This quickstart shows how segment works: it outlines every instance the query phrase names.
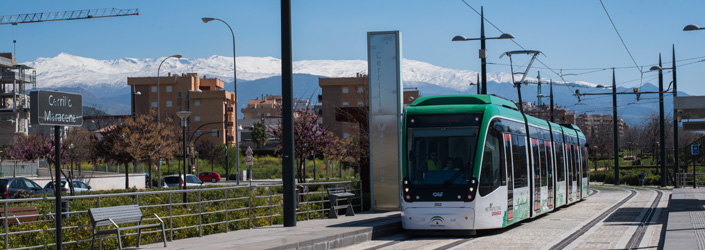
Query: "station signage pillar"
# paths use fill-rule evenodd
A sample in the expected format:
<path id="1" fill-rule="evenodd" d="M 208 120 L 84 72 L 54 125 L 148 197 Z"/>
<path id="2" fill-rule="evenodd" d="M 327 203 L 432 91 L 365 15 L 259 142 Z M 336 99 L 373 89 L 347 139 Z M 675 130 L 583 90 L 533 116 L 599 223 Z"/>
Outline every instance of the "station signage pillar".
<path id="1" fill-rule="evenodd" d="M 54 147 L 55 155 L 54 160 L 56 181 L 55 179 L 55 184 L 60 182 L 61 176 L 61 127 L 77 127 L 82 125 L 83 121 L 83 115 L 82 96 L 78 94 L 53 91 L 39 90 L 30 92 L 30 121 L 32 125 L 54 126 Z M 54 187 L 55 201 L 55 232 L 56 250 L 62 249 L 62 241 L 63 243 L 62 230 L 61 189 Z"/>
<path id="2" fill-rule="evenodd" d="M 363 179 L 363 191 L 371 189 L 370 193 L 372 209 L 392 211 L 399 210 L 400 191 L 400 182 L 399 169 L 401 157 L 400 147 L 401 143 L 401 129 L 403 89 L 401 71 L 401 31 L 385 31 L 383 32 L 368 32 L 367 38 L 368 44 L 368 50 L 369 136 L 370 158 L 369 179 L 361 175 Z"/>

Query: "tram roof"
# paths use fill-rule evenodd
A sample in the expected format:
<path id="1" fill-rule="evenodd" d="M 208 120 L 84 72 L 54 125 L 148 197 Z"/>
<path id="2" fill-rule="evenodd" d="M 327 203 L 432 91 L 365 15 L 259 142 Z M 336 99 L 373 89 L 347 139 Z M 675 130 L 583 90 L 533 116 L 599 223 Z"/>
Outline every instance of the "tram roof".
<path id="1" fill-rule="evenodd" d="M 444 105 L 485 105 L 492 104 L 500 106 L 504 106 L 512 109 L 517 110 L 516 105 L 512 102 L 504 98 L 498 96 L 492 95 L 474 95 L 460 94 L 458 95 L 444 95 L 421 97 L 415 101 L 409 106 L 421 106 Z"/>

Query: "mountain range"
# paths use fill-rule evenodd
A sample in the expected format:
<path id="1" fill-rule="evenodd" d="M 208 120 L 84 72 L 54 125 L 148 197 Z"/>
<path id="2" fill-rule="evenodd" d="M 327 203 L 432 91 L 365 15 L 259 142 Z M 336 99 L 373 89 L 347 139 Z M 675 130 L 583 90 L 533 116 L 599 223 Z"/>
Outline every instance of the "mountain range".
<path id="1" fill-rule="evenodd" d="M 126 58 L 111 60 L 100 60 L 62 53 L 54 57 L 43 58 L 23 63 L 37 69 L 37 87 L 41 89 L 54 89 L 82 94 L 85 106 L 99 108 L 111 114 L 128 114 L 130 109 L 130 91 L 127 85 L 127 77 L 156 76 L 159 64 L 163 58 L 146 59 Z M 402 63 L 402 73 L 404 88 L 417 88 L 422 96 L 465 93 L 470 94 L 477 93 L 476 85 L 469 85 L 476 82 L 478 71 L 449 69 L 419 61 L 404 59 Z M 273 57 L 237 57 L 237 76 L 239 103 L 241 107 L 249 100 L 265 94 L 281 94 L 281 60 Z M 353 77 L 359 73 L 365 74 L 367 70 L 367 62 L 363 60 L 303 60 L 294 62 L 294 94 L 296 98 L 310 99 L 315 103 L 321 90 L 318 86 L 318 79 L 322 77 Z M 578 81 L 576 82 L 554 82 L 554 103 L 572 110 L 579 114 L 585 112 L 589 113 L 610 114 L 612 106 L 611 95 L 584 96 L 579 100 L 574 94 L 577 89 L 582 93 L 611 93 L 611 89 L 598 89 L 596 84 Z M 202 76 L 215 77 L 223 80 L 228 90 L 233 91 L 233 58 L 215 55 L 207 58 L 187 58 L 166 60 L 159 71 L 161 75 L 195 72 Z M 635 95 L 620 95 L 618 98 L 619 116 L 629 122 L 638 122 L 645 116 L 658 112 L 658 100 L 656 95 L 642 95 L 638 102 Z M 488 73 L 488 93 L 500 96 L 517 101 L 517 92 L 511 83 L 511 75 L 507 73 Z M 523 101 L 537 102 L 538 86 L 533 83 L 521 87 Z M 657 91 L 658 87 L 646 82 L 640 91 Z M 669 93 L 664 101 L 666 110 L 672 110 L 672 99 Z M 548 96 L 549 84 L 543 84 L 541 94 Z M 631 92 L 631 89 L 617 87 L 617 92 Z M 679 96 L 688 96 L 684 92 L 678 92 Z M 536 82 L 536 79 L 527 77 L 529 81 Z M 542 98 L 544 102 L 548 103 L 548 98 Z"/>

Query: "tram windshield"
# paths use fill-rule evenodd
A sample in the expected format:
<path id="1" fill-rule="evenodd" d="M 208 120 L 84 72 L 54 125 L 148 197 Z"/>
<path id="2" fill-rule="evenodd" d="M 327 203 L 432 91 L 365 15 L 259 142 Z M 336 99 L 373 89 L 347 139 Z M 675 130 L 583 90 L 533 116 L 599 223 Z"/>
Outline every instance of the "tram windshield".
<path id="1" fill-rule="evenodd" d="M 411 184 L 430 184 L 434 185 L 443 184 L 467 184 L 472 176 L 473 158 L 475 154 L 478 127 L 434 127 L 432 128 L 409 128 L 407 135 L 408 176 Z"/>

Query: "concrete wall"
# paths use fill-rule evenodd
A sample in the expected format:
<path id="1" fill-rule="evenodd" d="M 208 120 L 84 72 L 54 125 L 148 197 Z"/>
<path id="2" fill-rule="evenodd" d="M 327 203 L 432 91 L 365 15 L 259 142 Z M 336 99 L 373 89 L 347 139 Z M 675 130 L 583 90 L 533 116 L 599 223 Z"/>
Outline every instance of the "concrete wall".
<path id="1" fill-rule="evenodd" d="M 80 180 L 86 183 L 91 186 L 92 190 L 107 190 L 124 189 L 125 185 L 125 174 L 117 175 L 113 174 L 97 175 L 86 175 L 84 172 L 84 176 L 76 179 Z M 139 189 L 146 189 L 145 182 L 146 179 L 144 174 L 136 173 L 129 175 L 129 186 Z M 51 181 L 51 178 L 47 177 L 39 177 L 35 178 L 28 178 L 31 179 L 43 187 L 45 185 Z"/>

